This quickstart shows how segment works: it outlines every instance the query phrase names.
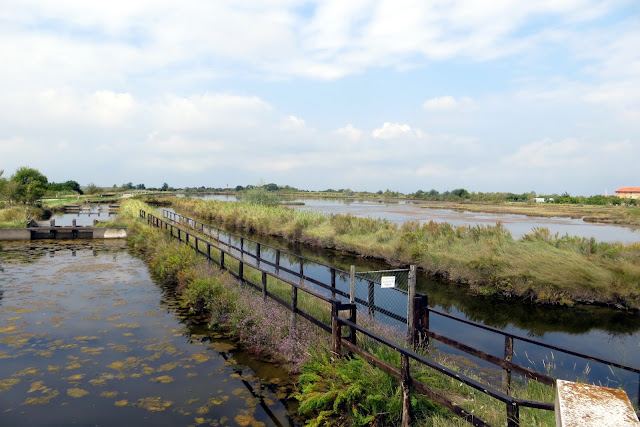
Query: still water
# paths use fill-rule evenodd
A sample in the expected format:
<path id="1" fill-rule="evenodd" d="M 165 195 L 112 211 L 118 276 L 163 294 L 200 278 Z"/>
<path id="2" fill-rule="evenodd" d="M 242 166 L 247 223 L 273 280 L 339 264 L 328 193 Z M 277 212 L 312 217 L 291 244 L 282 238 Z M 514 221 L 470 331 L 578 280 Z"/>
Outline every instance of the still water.
<path id="1" fill-rule="evenodd" d="M 583 219 L 577 219 L 554 217 L 550 218 L 508 214 L 495 214 L 471 212 L 461 212 L 445 209 L 435 209 L 423 208 L 420 204 L 404 201 L 394 203 L 371 201 L 324 199 L 299 199 L 292 201 L 303 205 L 291 205 L 293 209 L 311 210 L 327 214 L 351 214 L 358 217 L 366 217 L 380 219 L 386 219 L 397 224 L 401 224 L 407 221 L 418 221 L 422 224 L 431 221 L 439 223 L 447 222 L 453 225 L 494 225 L 500 221 L 516 240 L 530 232 L 534 228 L 547 228 L 554 234 L 577 236 L 589 238 L 594 237 L 597 241 L 630 243 L 640 241 L 640 228 L 583 222 Z M 203 195 L 196 197 L 207 200 L 236 201 L 235 196 L 221 195 Z"/>
<path id="2" fill-rule="evenodd" d="M 107 221 L 115 219 L 117 215 L 116 210 L 110 210 L 108 204 L 92 204 L 83 206 L 82 212 L 57 212 L 50 218 L 55 220 L 55 226 L 71 226 L 74 219 L 77 226 L 92 226 L 94 220 L 103 221 Z"/>
<path id="3" fill-rule="evenodd" d="M 520 300 L 470 295 L 467 287 L 434 278 L 419 271 L 417 278 L 417 291 L 429 296 L 429 307 L 516 335 L 533 338 L 551 346 L 560 347 L 640 368 L 640 314 L 604 307 L 587 306 L 565 307 L 535 304 Z M 514 361 L 529 368 L 554 375 L 562 379 L 586 381 L 611 387 L 622 387 L 635 403 L 639 399 L 640 375 L 552 350 L 516 339 L 514 346 Z M 329 265 L 347 272 L 352 264 L 358 272 L 395 268 L 378 260 L 367 259 L 343 252 L 289 243 L 275 237 L 252 235 L 239 230 L 233 230 L 237 236 L 221 235 L 221 240 L 240 248 L 240 236 L 260 242 L 271 247 L 262 246 L 261 257 L 275 263 L 275 247 L 304 258 L 304 275 L 324 283 L 330 283 Z M 460 323 L 432 312 L 430 316 L 430 330 L 464 343 L 498 357 L 502 357 L 504 350 L 504 336 Z M 462 368 L 468 368 L 494 384 L 500 384 L 501 372 L 478 359 L 471 360 L 460 351 L 443 344 L 436 344 L 435 348 L 443 354 L 447 354 Z M 376 283 L 375 304 L 397 314 L 406 313 L 407 295 L 394 289 L 381 289 Z M 356 280 L 356 297 L 366 301 L 369 293 L 367 283 Z M 283 255 L 280 259 L 281 265 L 297 272 L 300 260 Z M 349 289 L 349 275 L 341 274 L 336 277 L 336 287 L 346 293 Z M 401 324 L 378 313 L 375 319 L 401 329 Z M 255 255 L 255 244 L 245 240 L 244 248 Z M 359 312 L 367 313 L 366 307 L 359 306 Z M 404 275 L 404 288 L 408 278 Z M 237 257 L 241 254 L 232 250 Z"/>
<path id="4" fill-rule="evenodd" d="M 15 243 L 3 242 L 0 252 L 0 418 L 1 426 L 34 425 L 219 425 L 268 426 L 296 425 L 295 408 L 287 398 L 292 389 L 285 373 L 276 366 L 256 361 L 220 335 L 210 332 L 194 318 L 182 311 L 170 291 L 154 283 L 143 261 L 127 253 L 125 241 L 94 241 L 64 242 L 41 241 Z"/>

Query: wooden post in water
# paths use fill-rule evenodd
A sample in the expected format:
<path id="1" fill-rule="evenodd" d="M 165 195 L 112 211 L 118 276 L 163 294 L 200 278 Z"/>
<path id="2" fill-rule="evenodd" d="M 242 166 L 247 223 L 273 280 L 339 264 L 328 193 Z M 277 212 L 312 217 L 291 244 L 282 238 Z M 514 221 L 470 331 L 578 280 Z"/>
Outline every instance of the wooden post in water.
<path id="1" fill-rule="evenodd" d="M 401 375 L 402 397 L 402 427 L 410 427 L 412 423 L 410 387 L 411 380 L 410 382 L 409 358 L 406 354 L 402 353 L 401 358 Z"/>

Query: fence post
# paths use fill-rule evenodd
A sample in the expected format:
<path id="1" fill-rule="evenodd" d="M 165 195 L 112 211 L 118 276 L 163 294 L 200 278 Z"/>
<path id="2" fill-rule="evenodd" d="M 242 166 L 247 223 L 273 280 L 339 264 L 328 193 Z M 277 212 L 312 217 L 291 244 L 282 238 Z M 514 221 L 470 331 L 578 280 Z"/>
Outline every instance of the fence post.
<path id="1" fill-rule="evenodd" d="M 408 346 L 414 346 L 416 342 L 417 335 L 416 326 L 415 295 L 416 297 L 416 277 L 415 279 L 416 266 L 411 264 L 409 269 L 408 286 L 408 303 L 407 314 L 408 332 L 407 336 Z"/>
<path id="2" fill-rule="evenodd" d="M 418 345 L 425 350 L 427 350 L 429 346 L 429 337 L 426 332 L 430 329 L 430 316 L 428 299 L 428 295 L 419 294 L 416 296 L 419 307 L 420 308 L 416 308 L 416 318 L 417 326 L 419 343 Z"/>
<path id="3" fill-rule="evenodd" d="M 267 276 L 266 272 L 263 271 L 262 274 L 262 289 L 263 301 L 266 302 L 267 298 Z"/>
<path id="4" fill-rule="evenodd" d="M 210 267 L 211 263 L 211 245 L 207 240 L 207 256 L 208 264 Z"/>
<path id="5" fill-rule="evenodd" d="M 275 272 L 277 276 L 279 274 L 280 260 L 280 255 L 281 257 L 280 251 L 278 248 L 276 251 L 276 258 L 275 262 L 276 266 L 275 267 Z"/>
<path id="6" fill-rule="evenodd" d="M 334 268 L 332 268 L 330 269 L 331 275 L 331 280 L 332 294 L 332 298 L 335 299 L 336 279 L 336 272 Z"/>
<path id="7" fill-rule="evenodd" d="M 375 318 L 375 285 L 373 281 L 369 281 L 368 288 L 368 302 L 369 314 L 372 319 Z"/>
<path id="8" fill-rule="evenodd" d="M 352 323 L 357 324 L 357 308 L 356 304 L 351 304 L 350 308 L 348 309 L 350 310 L 349 319 Z M 350 333 L 349 340 L 352 344 L 356 344 L 356 330 L 354 327 L 350 327 Z"/>
<path id="9" fill-rule="evenodd" d="M 332 350 L 334 354 L 334 359 L 340 357 L 341 353 L 341 328 L 338 322 L 338 312 L 337 307 L 338 301 L 334 300 L 331 303 L 332 333 Z"/>
<path id="10" fill-rule="evenodd" d="M 350 301 L 351 303 L 355 303 L 355 266 L 351 264 L 350 269 Z"/>
<path id="11" fill-rule="evenodd" d="M 296 286 L 292 286 L 292 302 L 291 323 L 290 327 L 291 331 L 296 330 L 297 326 L 296 321 L 297 323 L 297 305 L 298 293 L 298 289 Z"/>
<path id="12" fill-rule="evenodd" d="M 244 239 L 242 236 L 240 239 L 240 258 L 244 258 Z"/>
<path id="13" fill-rule="evenodd" d="M 507 427 L 519 427 L 519 407 L 515 402 L 513 403 L 506 403 L 507 407 Z"/>
<path id="14" fill-rule="evenodd" d="M 239 267 L 238 274 L 240 282 L 242 283 L 244 280 L 243 276 L 244 264 L 242 261 L 239 261 Z"/>
<path id="15" fill-rule="evenodd" d="M 302 285 L 304 282 L 304 269 L 303 260 L 304 259 L 300 258 L 299 270 L 300 282 Z"/>
<path id="16" fill-rule="evenodd" d="M 402 397 L 402 426 L 407 427 L 411 426 L 412 416 L 411 411 L 410 378 L 409 359 L 407 355 L 402 352 L 401 359 L 401 375 Z"/>
<path id="17" fill-rule="evenodd" d="M 260 264 L 261 252 L 261 247 L 260 243 L 257 243 L 256 254 L 256 264 L 259 268 Z"/>
<path id="18" fill-rule="evenodd" d="M 178 236 L 179 242 L 182 242 L 181 237 L 181 230 L 182 229 L 178 228 Z"/>
<path id="19" fill-rule="evenodd" d="M 225 254 L 223 250 L 221 248 L 220 250 L 220 265 L 222 270 L 226 269 L 225 268 L 224 263 L 224 256 Z"/>
<path id="20" fill-rule="evenodd" d="M 513 337 L 509 336 L 505 336 L 504 357 L 504 361 L 512 361 L 513 355 Z M 511 370 L 504 369 L 502 375 L 502 382 L 503 392 L 508 395 L 510 395 L 511 389 Z"/>

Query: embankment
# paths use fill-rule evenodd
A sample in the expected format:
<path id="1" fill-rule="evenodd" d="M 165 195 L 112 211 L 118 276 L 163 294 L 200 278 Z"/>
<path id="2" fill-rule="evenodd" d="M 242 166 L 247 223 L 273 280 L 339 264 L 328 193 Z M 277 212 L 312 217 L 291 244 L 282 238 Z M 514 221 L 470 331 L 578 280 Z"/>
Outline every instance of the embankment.
<path id="1" fill-rule="evenodd" d="M 640 310 L 640 244 L 605 243 L 585 238 L 552 235 L 545 229 L 538 229 L 516 241 L 501 225 L 491 226 L 453 226 L 448 224 L 408 222 L 400 226 L 388 221 L 354 217 L 350 215 L 325 215 L 308 211 L 298 211 L 281 206 L 269 207 L 245 203 L 230 203 L 183 198 L 169 199 L 177 210 L 213 223 L 257 233 L 278 236 L 291 241 L 352 252 L 362 256 L 383 259 L 394 265 L 415 263 L 429 273 L 455 282 L 467 284 L 471 291 L 481 294 L 499 294 L 509 297 L 525 299 L 540 303 L 567 304 L 581 303 L 610 305 L 626 309 Z"/>

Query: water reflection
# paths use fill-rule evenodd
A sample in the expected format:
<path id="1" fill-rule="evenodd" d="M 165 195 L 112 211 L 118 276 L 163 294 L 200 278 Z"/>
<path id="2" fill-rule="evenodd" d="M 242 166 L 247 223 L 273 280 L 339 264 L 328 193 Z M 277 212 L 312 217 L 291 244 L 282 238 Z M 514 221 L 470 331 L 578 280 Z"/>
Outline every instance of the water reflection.
<path id="1" fill-rule="evenodd" d="M 291 388 L 284 373 L 277 368 L 257 361 L 251 366 L 241 363 L 247 356 L 219 334 L 209 332 L 204 325 L 180 308 L 171 290 L 154 284 L 144 263 L 126 252 L 126 242 L 93 241 L 4 243 L 0 255 L 5 271 L 0 277 L 0 288 L 3 292 L 0 316 L 0 395 L 3 408 L 0 418 L 0 425 L 105 424 L 127 424 L 177 425 L 198 424 L 225 425 L 296 425 L 295 409 L 286 398 Z"/>
<path id="2" fill-rule="evenodd" d="M 410 201 L 368 200 L 346 199 L 298 199 L 290 200 L 292 208 L 296 209 L 317 211 L 326 214 L 350 214 L 360 217 L 366 217 L 378 219 L 386 219 L 397 224 L 401 224 L 407 221 L 417 221 L 421 223 L 432 221 L 440 223 L 447 222 L 453 225 L 494 225 L 500 221 L 516 240 L 530 232 L 534 228 L 548 227 L 552 234 L 556 233 L 589 238 L 594 237 L 597 241 L 630 243 L 640 241 L 640 227 L 620 226 L 585 222 L 581 219 L 553 217 L 549 218 L 510 214 L 498 214 L 471 212 L 462 212 L 445 209 L 435 209 L 425 208 L 421 204 Z M 188 195 L 190 197 L 208 200 L 216 200 L 232 202 L 237 201 L 236 196 L 208 194 L 210 195 Z"/>

